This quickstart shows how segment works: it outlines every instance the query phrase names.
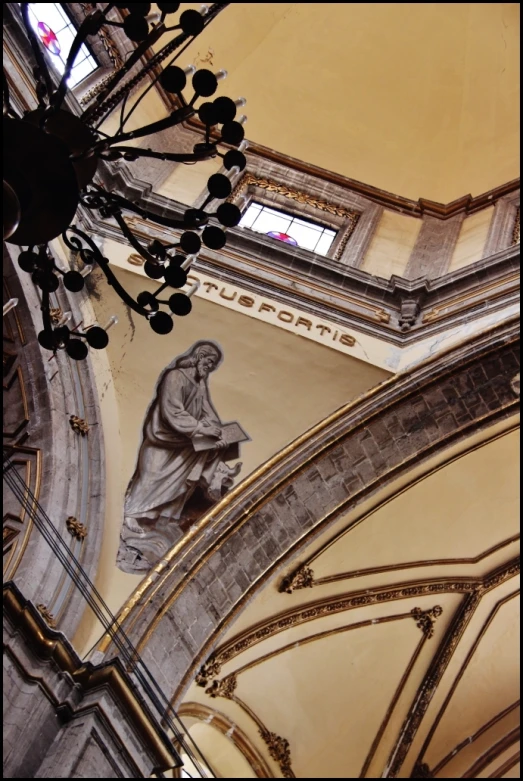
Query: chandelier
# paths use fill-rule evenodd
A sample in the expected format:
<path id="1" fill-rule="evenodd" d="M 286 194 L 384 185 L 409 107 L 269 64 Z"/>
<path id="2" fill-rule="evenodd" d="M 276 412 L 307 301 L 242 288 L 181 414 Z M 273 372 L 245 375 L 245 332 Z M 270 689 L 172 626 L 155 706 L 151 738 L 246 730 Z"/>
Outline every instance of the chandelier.
<path id="1" fill-rule="evenodd" d="M 158 12 L 151 13 L 151 3 L 109 4 L 88 14 L 77 30 L 59 82 L 46 62 L 45 49 L 56 45 L 54 33 L 43 22 L 38 27 L 39 36 L 30 23 L 29 3 L 20 3 L 23 25 L 36 63 L 33 69 L 38 106 L 20 117 L 11 104 L 7 79 L 4 75 L 4 240 L 23 248 L 17 261 L 41 291 L 43 328 L 38 335 L 40 346 L 54 353 L 63 348 L 72 359 L 83 360 L 89 348 L 102 349 L 108 345 L 107 329 L 96 325 L 81 332 L 70 329 L 66 322 L 52 323 L 50 297 L 61 284 L 72 293 L 83 290 L 87 273 L 96 263 L 120 298 L 135 312 L 147 319 L 154 332 L 167 335 L 173 328 L 173 318 L 189 315 L 193 290 L 181 292 L 187 282 L 187 272 L 203 246 L 219 251 L 226 244 L 226 229 L 236 226 L 242 217 L 238 207 L 225 201 L 231 192 L 234 176 L 246 166 L 243 115 L 237 118 L 237 111 L 246 101 L 214 96 L 225 71 L 179 67 L 176 62 L 185 49 L 230 3 L 219 3 L 183 11 L 175 22 L 180 3 L 156 3 Z M 144 157 L 179 163 L 192 164 L 220 156 L 226 173 L 213 173 L 207 182 L 208 194 L 201 208 L 188 208 L 180 220 L 161 215 L 104 188 L 96 176 L 101 161 L 133 161 Z M 88 38 L 111 26 L 120 28 L 135 46 L 123 65 L 109 77 L 83 113 L 76 114 L 67 109 L 68 83 L 77 55 Z M 114 220 L 124 238 L 143 259 L 145 275 L 159 283 L 156 292 L 143 291 L 134 299 L 123 287 L 93 238 L 73 223 L 79 207 Z M 151 136 L 197 117 L 203 127 L 202 137 L 190 153 L 160 151 L 133 145 L 138 140 Z M 173 97 L 173 108 L 167 117 L 130 131 L 127 122 L 147 92 L 157 83 Z M 172 244 L 157 239 L 147 243 L 138 238 L 124 218 L 125 211 L 174 232 Z M 57 265 L 48 245 L 59 236 L 81 262 L 81 268 L 64 271 Z M 120 124 L 112 134 L 104 133 L 103 122 L 119 106 Z M 148 78 L 147 89 L 137 94 L 136 87 Z M 155 52 L 144 65 L 143 56 L 154 48 Z M 109 12 L 121 8 L 119 16 Z"/>

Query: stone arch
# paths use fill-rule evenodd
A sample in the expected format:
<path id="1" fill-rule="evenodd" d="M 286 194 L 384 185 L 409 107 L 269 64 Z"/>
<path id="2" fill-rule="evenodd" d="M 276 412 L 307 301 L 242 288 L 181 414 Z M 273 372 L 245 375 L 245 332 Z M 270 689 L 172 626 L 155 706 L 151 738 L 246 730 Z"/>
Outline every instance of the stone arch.
<path id="1" fill-rule="evenodd" d="M 39 295 L 27 274 L 17 272 L 15 248 L 11 252 L 4 244 L 4 296 L 18 298 L 18 305 L 4 320 L 4 414 L 16 420 L 7 432 L 4 418 L 4 444 L 33 493 L 72 553 L 81 563 L 91 580 L 95 578 L 102 539 L 105 513 L 104 448 L 96 385 L 90 360 L 77 363 L 61 352 L 54 358 L 40 348 L 36 335 L 42 328 Z M 62 564 L 20 505 L 10 489 L 4 485 L 4 528 L 11 527 L 18 533 L 12 541 L 19 546 L 4 572 L 4 577 L 14 581 L 27 598 L 41 606 L 50 624 L 71 636 L 80 624 L 86 601 L 65 572 Z M 74 324 L 80 324 L 88 314 L 62 286 L 53 297 L 54 314 L 57 318 L 69 310 Z M 83 434 L 72 423 L 73 416 L 88 423 L 88 432 Z M 12 353 L 7 374 L 5 359 L 7 353 Z M 22 398 L 21 412 L 16 398 Z"/>
<path id="2" fill-rule="evenodd" d="M 468 440 L 472 434 L 513 417 L 519 409 L 519 384 L 513 380 L 519 373 L 518 324 L 512 320 L 401 375 L 397 375 L 341 409 L 297 439 L 229 493 L 154 569 L 142 583 L 119 615 L 123 626 L 172 703 L 179 703 L 191 681 L 237 615 L 253 596 L 309 543 L 341 516 L 430 458 Z M 108 639 L 99 646 L 109 659 L 115 652 Z"/>

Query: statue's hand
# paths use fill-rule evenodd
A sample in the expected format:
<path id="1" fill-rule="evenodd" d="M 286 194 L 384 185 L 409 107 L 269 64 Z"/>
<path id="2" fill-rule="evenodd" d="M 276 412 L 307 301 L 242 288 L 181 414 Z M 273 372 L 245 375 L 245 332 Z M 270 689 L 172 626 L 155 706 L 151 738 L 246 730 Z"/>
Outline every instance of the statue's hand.
<path id="1" fill-rule="evenodd" d="M 220 439 L 215 443 L 214 448 L 215 449 L 223 449 L 227 447 L 228 443 L 225 441 L 221 439 Z"/>
<path id="2" fill-rule="evenodd" d="M 221 436 L 221 431 L 220 427 L 213 423 L 209 421 L 202 421 L 201 425 L 203 430 L 202 432 L 209 436 L 220 438 Z"/>

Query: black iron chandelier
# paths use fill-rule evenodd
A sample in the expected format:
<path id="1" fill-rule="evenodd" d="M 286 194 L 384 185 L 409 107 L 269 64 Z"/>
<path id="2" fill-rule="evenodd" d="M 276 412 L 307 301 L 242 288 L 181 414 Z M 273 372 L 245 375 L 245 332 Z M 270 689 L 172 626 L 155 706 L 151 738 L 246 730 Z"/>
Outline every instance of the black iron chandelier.
<path id="1" fill-rule="evenodd" d="M 49 70 L 42 45 L 31 24 L 28 3 L 20 3 L 23 22 L 35 61 L 34 74 L 38 107 L 20 117 L 11 105 L 7 78 L 4 74 L 4 240 L 23 248 L 17 262 L 41 290 L 43 327 L 38 336 L 40 346 L 55 353 L 64 348 L 72 359 L 81 360 L 87 356 L 89 347 L 102 350 L 108 343 L 107 330 L 97 325 L 80 332 L 71 330 L 66 323 L 52 323 L 50 297 L 62 283 L 68 291 L 78 292 L 84 288 L 86 271 L 97 263 L 115 292 L 133 311 L 147 318 L 154 332 L 167 335 L 173 328 L 173 317 L 188 315 L 192 307 L 190 294 L 182 292 L 189 268 L 203 245 L 217 251 L 226 244 L 226 229 L 237 225 L 242 217 L 238 207 L 225 201 L 231 192 L 233 176 L 246 167 L 243 117 L 235 118 L 245 99 L 212 98 L 224 73 L 175 65 L 182 52 L 230 3 L 216 3 L 199 11 L 183 10 L 176 25 L 171 21 L 181 4 L 157 3 L 158 13 L 151 13 L 151 3 L 109 4 L 88 14 L 78 29 L 58 85 Z M 188 208 L 182 219 L 173 219 L 152 212 L 94 181 L 100 161 L 133 160 L 144 157 L 179 163 L 194 163 L 220 156 L 227 174 L 215 173 L 208 179 L 208 196 L 201 208 Z M 135 46 L 124 64 L 112 75 L 83 113 L 77 116 L 64 107 L 71 71 L 81 46 L 104 27 L 119 26 Z M 93 238 L 72 223 L 79 206 L 115 220 L 124 238 L 143 259 L 145 273 L 160 284 L 156 292 L 142 291 L 135 300 L 122 286 Z M 188 154 L 137 147 L 125 143 L 153 135 L 197 117 L 205 129 L 201 140 Z M 125 130 L 128 119 L 143 97 L 157 82 L 174 97 L 175 107 L 167 117 L 134 130 Z M 160 226 L 181 233 L 169 244 L 156 240 L 143 244 L 130 228 L 122 212 L 131 212 Z M 47 244 L 60 235 L 68 248 L 81 259 L 84 271 L 59 269 Z M 119 128 L 110 136 L 100 128 L 117 106 L 120 110 Z M 137 85 L 149 78 L 145 92 L 132 96 Z M 144 66 L 142 58 L 154 45 L 158 50 Z M 114 8 L 122 10 L 116 20 L 107 16 Z M 171 39 L 158 49 L 159 40 L 168 33 Z M 214 211 L 205 211 L 214 203 Z"/>

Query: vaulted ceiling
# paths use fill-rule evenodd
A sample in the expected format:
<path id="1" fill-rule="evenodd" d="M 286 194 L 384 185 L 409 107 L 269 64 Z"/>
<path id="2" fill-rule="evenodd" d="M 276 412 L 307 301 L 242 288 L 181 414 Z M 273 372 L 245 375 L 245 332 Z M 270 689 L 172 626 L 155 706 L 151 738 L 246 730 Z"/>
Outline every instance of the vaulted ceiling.
<path id="1" fill-rule="evenodd" d="M 394 494 L 374 504 L 356 525 L 353 513 L 286 568 L 291 579 L 273 581 L 240 616 L 212 657 L 221 668 L 214 682 L 203 687 L 193 684 L 180 711 L 219 777 L 267 777 L 267 765 L 274 777 L 338 778 L 415 777 L 519 777 L 519 635 L 518 526 L 517 431 L 491 430 L 485 440 L 470 442 L 462 457 L 451 456 L 445 466 L 432 465 L 423 477 L 409 476 L 409 485 L 397 486 Z M 415 711 L 420 714 L 411 737 L 404 732 L 405 719 Z M 245 773 L 246 759 L 255 770 Z"/>
<path id="2" fill-rule="evenodd" d="M 249 117 L 247 137 L 254 142 L 303 161 L 412 199 L 422 197 L 446 203 L 469 193 L 477 195 L 519 176 L 519 3 L 232 3 L 187 52 L 187 60 L 201 67 L 224 68 L 230 73 L 221 90 L 233 97 L 243 95 L 249 100 L 245 110 Z"/>

